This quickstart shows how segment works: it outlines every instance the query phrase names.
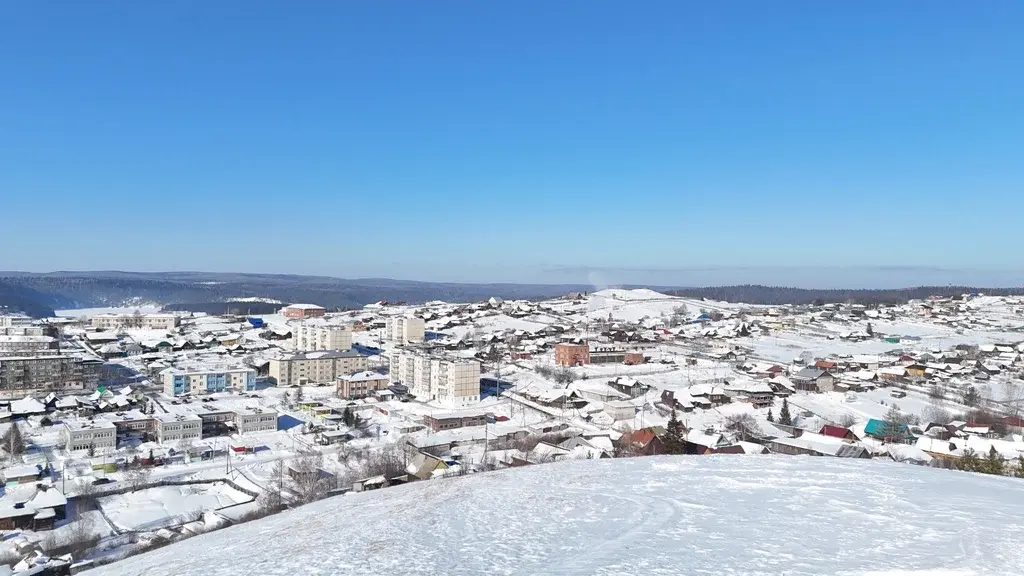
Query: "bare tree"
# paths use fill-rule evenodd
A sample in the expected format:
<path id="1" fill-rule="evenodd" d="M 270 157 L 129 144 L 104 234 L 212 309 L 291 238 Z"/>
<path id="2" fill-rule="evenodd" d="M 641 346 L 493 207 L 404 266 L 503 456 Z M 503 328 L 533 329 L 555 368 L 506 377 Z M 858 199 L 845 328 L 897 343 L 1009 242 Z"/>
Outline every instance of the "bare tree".
<path id="1" fill-rule="evenodd" d="M 320 452 L 310 451 L 293 460 L 291 464 L 291 475 L 293 482 L 296 499 L 301 505 L 324 498 L 329 492 L 331 488 L 330 482 L 323 468 L 323 456 Z"/>
<path id="2" fill-rule="evenodd" d="M 849 428 L 856 424 L 857 420 L 856 416 L 848 412 L 842 412 L 836 419 L 836 424 L 844 428 Z"/>
<path id="3" fill-rule="evenodd" d="M 148 467 L 138 466 L 128 470 L 125 475 L 125 479 L 130 488 L 134 491 L 140 490 L 147 487 L 151 478 L 151 471 Z"/>
<path id="4" fill-rule="evenodd" d="M 734 432 L 740 440 L 746 441 L 755 436 L 760 436 L 762 432 L 754 417 L 749 413 L 742 413 L 729 416 L 726 419 L 726 429 Z"/>
<path id="5" fill-rule="evenodd" d="M 275 463 L 272 476 L 265 488 L 260 494 L 257 500 L 260 510 L 263 515 L 267 515 L 276 513 L 284 509 L 284 488 L 285 476 L 284 463 L 280 460 Z"/>

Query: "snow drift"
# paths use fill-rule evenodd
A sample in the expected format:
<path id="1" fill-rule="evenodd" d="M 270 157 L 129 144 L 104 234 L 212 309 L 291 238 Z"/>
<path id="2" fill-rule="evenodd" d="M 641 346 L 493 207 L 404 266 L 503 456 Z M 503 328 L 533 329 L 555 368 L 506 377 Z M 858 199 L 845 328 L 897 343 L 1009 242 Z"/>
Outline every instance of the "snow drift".
<path id="1" fill-rule="evenodd" d="M 708 456 L 565 462 L 434 481 L 329 499 L 284 514 L 191 539 L 87 573 L 91 575 L 195 576 L 327 574 L 791 574 L 819 575 L 946 574 L 1024 574 L 1024 551 L 1018 541 L 1024 521 L 1024 480 L 970 474 L 883 462 L 801 457 Z"/>

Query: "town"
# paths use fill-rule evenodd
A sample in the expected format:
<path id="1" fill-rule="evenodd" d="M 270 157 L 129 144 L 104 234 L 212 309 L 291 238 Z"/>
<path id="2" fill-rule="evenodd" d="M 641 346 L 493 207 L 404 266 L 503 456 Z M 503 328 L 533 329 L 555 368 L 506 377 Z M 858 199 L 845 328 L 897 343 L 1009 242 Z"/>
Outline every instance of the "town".
<path id="1" fill-rule="evenodd" d="M 833 304 L 766 306 L 672 297 L 649 290 L 607 289 L 552 299 L 413 304 L 380 302 L 354 310 L 328 310 L 316 304 L 275 302 L 276 314 L 218 316 L 195 312 L 163 312 L 156 306 L 58 311 L 57 317 L 0 316 L 0 439 L 5 487 L 0 503 L 1 556 L 16 571 L 48 566 L 69 571 L 109 563 L 162 545 L 329 497 L 405 484 L 565 460 L 637 457 L 665 454 L 747 456 L 771 454 L 863 459 L 1024 477 L 1023 297 L 966 294 L 887 305 Z"/>

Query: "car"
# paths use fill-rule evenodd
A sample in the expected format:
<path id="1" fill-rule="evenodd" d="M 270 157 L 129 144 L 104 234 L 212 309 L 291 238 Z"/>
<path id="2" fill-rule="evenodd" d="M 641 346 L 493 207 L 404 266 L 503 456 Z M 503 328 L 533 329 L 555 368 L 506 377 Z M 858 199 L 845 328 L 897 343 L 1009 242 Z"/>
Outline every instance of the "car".
<path id="1" fill-rule="evenodd" d="M 105 478 L 99 478 L 93 481 L 91 485 L 105 485 L 114 483 L 115 481 L 109 478 L 103 477 Z"/>

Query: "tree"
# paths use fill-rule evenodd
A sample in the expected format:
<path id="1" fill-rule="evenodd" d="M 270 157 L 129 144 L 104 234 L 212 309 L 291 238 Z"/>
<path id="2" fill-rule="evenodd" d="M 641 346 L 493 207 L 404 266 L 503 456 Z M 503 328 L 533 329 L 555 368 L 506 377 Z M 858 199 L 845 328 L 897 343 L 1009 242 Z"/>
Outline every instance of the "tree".
<path id="1" fill-rule="evenodd" d="M 971 407 L 976 407 L 980 402 L 980 396 L 978 392 L 974 386 L 969 386 L 962 396 L 962 400 L 964 405 Z"/>
<path id="2" fill-rule="evenodd" d="M 296 499 L 299 504 L 306 504 L 326 497 L 331 488 L 327 475 L 323 470 L 323 457 L 321 452 L 308 452 L 291 462 L 291 475 L 293 482 Z"/>
<path id="3" fill-rule="evenodd" d="M 927 422 L 945 425 L 953 421 L 954 417 L 950 411 L 937 404 L 932 404 L 923 411 L 922 415 Z"/>
<path id="4" fill-rule="evenodd" d="M 868 321 L 866 328 L 866 334 L 869 336 L 874 336 L 873 325 L 869 322 Z"/>
<path id="5" fill-rule="evenodd" d="M 147 487 L 150 481 L 151 475 L 151 470 L 147 467 L 141 466 L 137 466 L 128 470 L 128 471 L 125 475 L 126 482 L 133 491 L 141 490 Z"/>
<path id="6" fill-rule="evenodd" d="M 782 406 L 779 417 L 779 423 L 786 426 L 792 426 L 792 418 L 789 410 L 788 399 L 784 398 Z"/>
<path id="7" fill-rule="evenodd" d="M 257 499 L 257 503 L 263 516 L 276 513 L 284 509 L 284 466 L 283 462 L 279 460 L 275 464 L 271 478 Z"/>
<path id="8" fill-rule="evenodd" d="M 945 397 L 945 392 L 942 386 L 938 384 L 933 384 L 929 389 L 929 397 L 934 400 L 943 400 Z"/>
<path id="9" fill-rule="evenodd" d="M 981 470 L 982 462 L 975 451 L 971 449 L 967 449 L 956 461 L 955 465 L 958 470 L 964 471 L 977 472 Z"/>
<path id="10" fill-rule="evenodd" d="M 344 424 L 350 428 L 355 426 L 355 416 L 353 412 L 350 407 L 345 407 L 342 416 Z"/>
<path id="11" fill-rule="evenodd" d="M 24 453 L 26 446 L 22 434 L 20 430 L 20 426 L 17 422 L 13 422 L 5 434 L 0 442 L 3 448 L 12 459 Z"/>
<path id="12" fill-rule="evenodd" d="M 994 446 L 990 446 L 990 449 L 981 467 L 981 471 L 985 473 L 997 475 L 1005 475 L 1006 471 L 1006 466 L 1000 454 L 996 450 Z"/>
<path id="13" fill-rule="evenodd" d="M 296 388 L 294 398 L 295 404 L 301 403 L 304 399 L 304 395 L 303 388 L 304 387 L 300 386 Z"/>
<path id="14" fill-rule="evenodd" d="M 908 417 L 900 411 L 899 405 L 893 403 L 883 418 L 883 423 L 880 432 L 884 441 L 893 442 L 903 442 L 907 436 Z"/>
<path id="15" fill-rule="evenodd" d="M 290 392 L 286 391 L 282 394 L 281 399 L 281 403 L 286 407 L 291 407 L 291 397 Z"/>
<path id="16" fill-rule="evenodd" d="M 682 423 L 679 420 L 675 409 L 673 407 L 670 418 L 666 426 L 666 431 L 662 439 L 667 454 L 684 454 L 684 432 Z"/>
<path id="17" fill-rule="evenodd" d="M 770 407 L 767 414 L 767 421 L 773 423 L 775 422 L 775 420 L 772 411 Z"/>
<path id="18" fill-rule="evenodd" d="M 1019 455 L 1016 461 L 1016 465 L 1013 469 L 1013 475 L 1018 478 L 1024 478 L 1024 455 Z"/>
<path id="19" fill-rule="evenodd" d="M 742 413 L 729 416 L 726 419 L 726 429 L 733 431 L 742 442 L 750 439 L 750 438 L 761 434 L 761 430 L 753 416 L 749 413 Z"/>

